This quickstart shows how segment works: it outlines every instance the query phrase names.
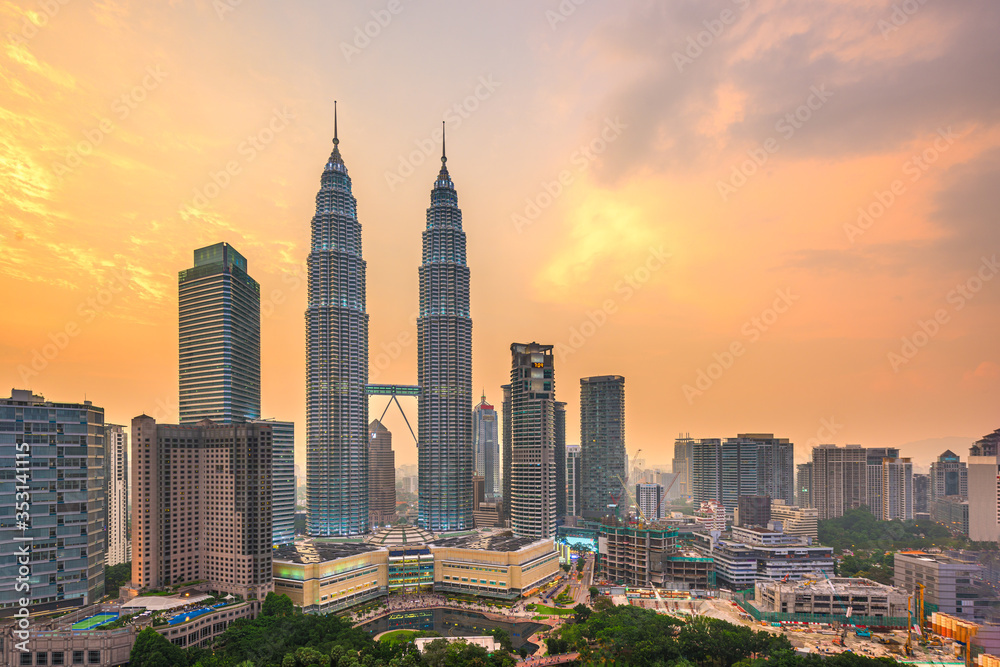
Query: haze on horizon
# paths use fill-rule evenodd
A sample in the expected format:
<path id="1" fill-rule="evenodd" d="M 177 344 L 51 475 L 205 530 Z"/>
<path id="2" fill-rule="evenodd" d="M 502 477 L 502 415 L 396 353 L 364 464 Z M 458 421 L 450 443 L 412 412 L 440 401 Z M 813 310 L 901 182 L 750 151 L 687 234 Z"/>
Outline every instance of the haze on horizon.
<path id="1" fill-rule="evenodd" d="M 994 35 L 1000 8 L 995 2 L 925 3 L 919 0 L 598 2 L 571 0 L 493 4 L 456 2 L 272 3 L 208 0 L 163 3 L 0 0 L 0 114 L 0 327 L 1 387 L 29 388 L 51 400 L 93 400 L 115 424 L 145 412 L 169 422 L 177 420 L 177 272 L 191 266 L 193 249 L 225 240 L 245 255 L 262 291 L 262 376 L 264 416 L 296 421 L 298 464 L 304 465 L 305 263 L 315 196 L 333 132 L 333 99 L 339 100 L 340 147 L 354 184 L 365 245 L 372 383 L 416 382 L 415 320 L 421 232 L 440 153 L 440 123 L 448 124 L 448 163 L 463 210 L 472 288 L 474 386 L 499 408 L 513 341 L 556 344 L 556 397 L 569 403 L 568 442 L 578 442 L 579 377 L 608 374 L 626 376 L 627 447 L 650 462 L 669 462 L 677 433 L 707 438 L 766 431 L 794 440 L 800 461 L 815 441 L 883 446 L 948 437 L 911 453 L 925 464 L 937 443 L 971 441 L 999 427 L 1000 353 L 997 346 L 1000 147 L 1000 45 Z M 417 461 L 403 420 L 391 408 L 386 419 L 400 466 Z M 385 398 L 374 397 L 369 417 L 381 415 Z"/>

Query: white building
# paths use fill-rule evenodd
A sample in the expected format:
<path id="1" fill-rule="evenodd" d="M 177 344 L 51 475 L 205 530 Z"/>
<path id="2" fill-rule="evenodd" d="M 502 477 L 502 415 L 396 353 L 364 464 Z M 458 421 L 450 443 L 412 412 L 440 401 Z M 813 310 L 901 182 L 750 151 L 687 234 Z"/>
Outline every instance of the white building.
<path id="1" fill-rule="evenodd" d="M 913 520 L 913 475 L 911 459 L 907 458 L 884 458 L 882 464 L 882 506 L 881 519 L 886 520 Z"/>
<path id="2" fill-rule="evenodd" d="M 969 528 L 969 538 L 974 541 L 1000 541 L 1000 500 L 997 481 L 1000 477 L 1000 458 L 997 451 L 1000 446 L 1000 428 L 971 446 L 968 462 Z"/>
<path id="3" fill-rule="evenodd" d="M 785 534 L 814 541 L 818 541 L 818 510 L 815 508 L 787 505 L 781 500 L 773 500 L 771 506 L 771 521 L 781 522 L 783 531 Z"/>
<path id="4" fill-rule="evenodd" d="M 636 484 L 636 502 L 641 516 L 651 521 L 666 518 L 666 504 L 664 500 L 664 488 L 659 484 L 647 484 Z"/>
<path id="5" fill-rule="evenodd" d="M 128 534 L 128 435 L 123 425 L 105 424 L 105 453 L 104 462 L 107 493 L 107 516 L 106 520 L 107 540 L 105 554 L 105 565 L 112 566 L 131 561 L 131 546 Z M 107 591 L 112 594 L 118 591 Z"/>

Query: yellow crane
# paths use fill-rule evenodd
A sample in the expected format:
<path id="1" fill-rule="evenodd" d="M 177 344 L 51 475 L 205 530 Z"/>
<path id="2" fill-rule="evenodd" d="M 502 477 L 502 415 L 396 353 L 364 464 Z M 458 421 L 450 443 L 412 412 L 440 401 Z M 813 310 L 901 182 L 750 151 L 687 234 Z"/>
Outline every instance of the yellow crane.
<path id="1" fill-rule="evenodd" d="M 919 621 L 919 625 L 922 636 L 926 636 L 924 599 L 925 595 L 925 586 L 921 583 L 917 583 L 917 594 Z"/>

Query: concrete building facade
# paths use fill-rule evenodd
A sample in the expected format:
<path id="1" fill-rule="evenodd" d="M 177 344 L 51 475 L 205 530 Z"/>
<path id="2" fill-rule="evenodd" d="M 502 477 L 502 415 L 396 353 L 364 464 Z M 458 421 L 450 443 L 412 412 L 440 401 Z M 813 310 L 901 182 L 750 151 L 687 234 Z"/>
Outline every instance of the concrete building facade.
<path id="1" fill-rule="evenodd" d="M 968 459 L 969 539 L 976 541 L 1000 541 L 1000 483 L 1000 428 L 975 443 L 970 449 L 970 455 Z"/>
<path id="2" fill-rule="evenodd" d="M 860 445 L 847 445 L 841 448 L 831 444 L 814 447 L 812 451 L 812 501 L 818 512 L 819 521 L 842 516 L 845 511 L 867 505 L 868 451 Z"/>
<path id="3" fill-rule="evenodd" d="M 984 620 L 995 596 L 985 594 L 987 587 L 981 580 L 981 566 L 942 555 L 914 551 L 894 553 L 894 585 L 908 591 L 915 591 L 917 583 L 925 586 L 925 602 L 936 605 L 940 612 L 959 616 L 968 620 Z"/>
<path id="4" fill-rule="evenodd" d="M 271 578 L 272 524 L 272 426 L 262 423 L 216 424 L 207 419 L 192 425 L 157 424 L 154 418 L 144 415 L 132 419 L 133 452 L 132 463 L 132 584 L 139 589 L 150 590 L 198 580 L 208 582 L 214 589 L 249 599 L 261 599 L 273 588 Z"/>
<path id="5" fill-rule="evenodd" d="M 123 564 L 131 560 L 131 546 L 128 534 L 129 515 L 128 504 L 128 433 L 123 425 L 105 424 L 104 476 L 107 489 L 106 494 L 106 513 L 105 564 L 109 566 Z"/>
<path id="6" fill-rule="evenodd" d="M 368 487 L 369 509 L 372 525 L 385 525 L 393 522 L 396 517 L 395 459 L 392 447 L 392 433 L 378 420 L 373 420 L 369 425 L 369 478 Z"/>
<path id="7" fill-rule="evenodd" d="M 599 519 L 609 513 L 609 506 L 614 506 L 615 513 L 620 513 L 622 503 L 627 504 L 624 482 L 628 477 L 625 438 L 625 377 L 616 375 L 580 378 L 580 403 L 582 462 L 582 517 Z"/>

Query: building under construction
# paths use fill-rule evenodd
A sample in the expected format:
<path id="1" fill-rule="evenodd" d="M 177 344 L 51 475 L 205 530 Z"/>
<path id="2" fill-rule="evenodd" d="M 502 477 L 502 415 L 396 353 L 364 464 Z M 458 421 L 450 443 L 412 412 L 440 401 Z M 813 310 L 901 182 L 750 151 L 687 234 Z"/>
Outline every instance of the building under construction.
<path id="1" fill-rule="evenodd" d="M 829 616 L 825 623 L 858 617 L 858 624 L 880 626 L 882 618 L 889 627 L 897 624 L 889 619 L 906 619 L 908 606 L 908 595 L 903 590 L 862 578 L 835 578 L 789 582 L 771 581 L 757 581 L 755 587 L 754 605 L 761 613 L 802 614 L 814 617 Z"/>
<path id="2" fill-rule="evenodd" d="M 678 529 L 662 524 L 651 524 L 644 527 L 601 525 L 598 534 L 599 555 L 601 572 L 610 583 L 628 586 L 650 586 L 679 590 L 704 590 L 715 585 L 713 559 L 692 550 L 684 550 L 678 546 Z"/>

